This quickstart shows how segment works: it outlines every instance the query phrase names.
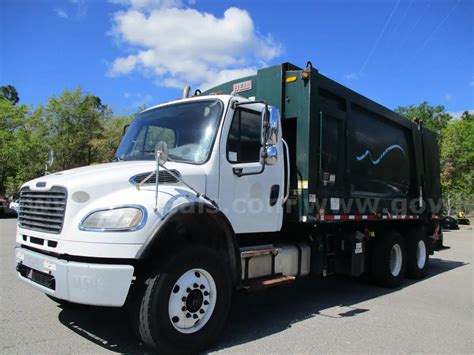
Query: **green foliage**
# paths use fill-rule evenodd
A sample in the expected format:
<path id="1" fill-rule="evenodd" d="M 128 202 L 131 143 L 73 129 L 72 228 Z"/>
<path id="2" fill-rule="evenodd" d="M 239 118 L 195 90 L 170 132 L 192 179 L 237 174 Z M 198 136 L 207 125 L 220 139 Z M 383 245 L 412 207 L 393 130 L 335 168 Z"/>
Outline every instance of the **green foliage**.
<path id="1" fill-rule="evenodd" d="M 25 105 L 15 105 L 11 102 L 7 100 L 0 100 L 0 194 L 5 193 L 10 196 L 15 196 L 23 182 L 36 176 L 41 174 L 43 168 L 38 157 L 47 153 L 43 144 L 44 138 L 45 130 L 41 122 L 39 113 L 40 109 L 30 113 L 28 109 Z"/>
<path id="2" fill-rule="evenodd" d="M 113 117 L 110 108 L 102 103 L 99 97 L 84 92 L 79 88 L 72 91 L 66 90 L 57 97 L 51 97 L 45 106 L 40 106 L 33 111 L 24 105 L 15 105 L 14 101 L 0 99 L 0 195 L 4 194 L 11 197 L 16 197 L 22 184 L 27 181 L 44 174 L 48 151 L 53 148 L 55 155 L 55 161 L 50 171 L 57 171 L 97 163 L 111 161 L 114 152 L 122 136 L 123 126 L 131 122 L 132 117 Z"/>
<path id="3" fill-rule="evenodd" d="M 456 120 L 450 123 L 442 133 L 441 149 L 441 163 L 442 169 L 441 178 L 443 187 L 446 194 L 449 193 L 451 197 L 457 200 L 466 200 L 474 196 L 474 115 L 465 112 L 460 120 Z"/>
<path id="4" fill-rule="evenodd" d="M 474 197 L 474 177 L 473 173 L 474 159 L 474 115 L 465 110 L 460 119 L 455 119 L 447 113 L 442 105 L 432 106 L 423 101 L 420 105 L 412 105 L 405 107 L 398 107 L 394 110 L 404 116 L 412 120 L 419 119 L 423 121 L 424 126 L 438 133 L 438 138 L 440 150 L 441 168 L 441 180 L 443 192 L 443 197 L 447 200 L 448 196 L 453 200 L 459 203 L 465 202 Z"/>
<path id="5" fill-rule="evenodd" d="M 0 86 L 0 99 L 9 101 L 10 102 L 14 105 L 16 105 L 19 101 L 19 96 L 17 91 L 16 88 L 10 85 L 5 85 L 7 86 Z"/>
<path id="6" fill-rule="evenodd" d="M 103 128 L 103 121 L 111 118 L 111 111 L 107 106 L 102 104 L 99 98 L 91 95 L 85 94 L 79 88 L 73 91 L 66 90 L 58 97 L 53 97 L 49 99 L 47 104 L 44 109 L 44 122 L 48 129 L 49 135 L 47 138 L 51 148 L 56 152 L 55 167 L 64 170 L 79 166 L 92 164 L 98 157 L 98 153 L 97 149 L 93 144 L 93 140 L 102 136 Z"/>
<path id="7" fill-rule="evenodd" d="M 398 107 L 394 110 L 401 115 L 412 120 L 422 120 L 425 127 L 439 134 L 445 129 L 448 123 L 452 118 L 451 114 L 446 113 L 444 106 L 440 105 L 434 106 L 425 101 L 418 105 L 410 105 L 405 107 L 401 106 Z"/>
<path id="8" fill-rule="evenodd" d="M 94 139 L 93 139 L 91 143 L 96 152 L 96 157 L 95 162 L 100 163 L 108 162 L 112 161 L 113 157 L 123 135 L 124 131 L 124 127 L 128 125 L 132 122 L 134 115 L 130 116 L 120 116 L 114 117 L 108 120 L 103 121 L 102 125 L 103 129 L 102 134 Z"/>

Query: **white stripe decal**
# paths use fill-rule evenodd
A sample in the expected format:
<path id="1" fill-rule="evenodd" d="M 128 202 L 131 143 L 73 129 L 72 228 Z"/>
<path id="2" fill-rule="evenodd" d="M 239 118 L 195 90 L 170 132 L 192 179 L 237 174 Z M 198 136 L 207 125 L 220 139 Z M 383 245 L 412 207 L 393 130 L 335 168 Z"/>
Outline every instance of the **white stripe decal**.
<path id="1" fill-rule="evenodd" d="M 364 159 L 365 159 L 368 155 L 370 160 L 373 165 L 378 165 L 387 154 L 389 152 L 392 150 L 396 149 L 400 150 L 405 156 L 405 153 L 403 149 L 400 145 L 396 144 L 393 145 L 389 146 L 388 146 L 377 159 L 374 160 L 370 151 L 368 150 L 367 150 L 362 154 L 360 156 L 356 156 L 356 160 L 360 161 Z"/>

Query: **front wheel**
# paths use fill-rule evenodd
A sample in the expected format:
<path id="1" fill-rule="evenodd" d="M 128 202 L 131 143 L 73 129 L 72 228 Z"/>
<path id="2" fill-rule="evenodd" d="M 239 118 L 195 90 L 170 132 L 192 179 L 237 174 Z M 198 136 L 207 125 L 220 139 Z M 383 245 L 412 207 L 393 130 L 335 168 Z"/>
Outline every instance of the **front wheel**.
<path id="1" fill-rule="evenodd" d="M 171 257 L 146 280 L 144 290 L 138 312 L 139 322 L 139 335 L 143 342 L 161 352 L 170 353 L 190 353 L 205 349 L 215 341 L 225 322 L 230 307 L 231 285 L 228 268 L 226 264 L 219 255 L 209 248 L 198 246 L 193 246 L 185 249 L 181 252 Z"/>

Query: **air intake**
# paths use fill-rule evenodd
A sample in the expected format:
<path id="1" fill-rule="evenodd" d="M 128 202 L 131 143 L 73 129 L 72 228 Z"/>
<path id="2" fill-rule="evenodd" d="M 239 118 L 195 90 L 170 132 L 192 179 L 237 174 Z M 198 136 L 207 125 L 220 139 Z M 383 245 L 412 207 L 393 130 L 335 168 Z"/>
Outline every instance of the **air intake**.
<path id="1" fill-rule="evenodd" d="M 166 171 L 159 171 L 159 183 L 176 183 L 180 181 L 177 179 L 168 172 Z M 131 183 L 136 185 L 137 184 L 141 183 L 151 172 L 146 172 L 148 173 L 143 173 L 133 176 L 130 180 Z M 155 184 L 156 182 L 156 173 L 155 173 L 144 183 L 147 184 Z M 176 170 L 171 170 L 173 174 L 174 174 L 178 177 L 181 177 L 180 173 Z"/>

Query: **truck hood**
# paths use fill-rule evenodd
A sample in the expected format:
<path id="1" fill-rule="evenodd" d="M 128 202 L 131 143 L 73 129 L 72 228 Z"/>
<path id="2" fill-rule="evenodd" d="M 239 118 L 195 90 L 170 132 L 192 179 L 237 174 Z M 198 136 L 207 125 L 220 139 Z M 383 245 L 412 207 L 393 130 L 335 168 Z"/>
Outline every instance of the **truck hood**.
<path id="1" fill-rule="evenodd" d="M 142 175 L 153 171 L 157 168 L 153 161 L 132 161 L 103 164 L 84 167 L 56 173 L 38 178 L 29 182 L 24 185 L 35 191 L 48 191 L 54 186 L 67 188 L 67 202 L 64 222 L 61 234 L 49 234 L 45 232 L 19 228 L 18 235 L 26 234 L 50 240 L 93 243 L 134 244 L 142 244 L 153 232 L 164 217 L 181 204 L 196 202 L 201 200 L 189 188 L 180 182 L 166 183 L 161 182 L 159 186 L 158 203 L 155 209 L 155 184 L 144 184 L 138 191 L 135 182 L 129 180 L 136 175 Z M 140 230 L 126 233 L 116 232 L 103 233 L 99 232 L 81 231 L 78 227 L 83 219 L 93 211 L 126 205 L 139 205 L 147 211 L 146 225 Z M 181 163 L 168 162 L 165 167 L 178 171 L 184 181 L 199 192 L 205 192 L 206 180 L 205 170 L 199 166 Z M 54 252 L 60 252 L 59 246 Z M 71 253 L 68 249 L 62 251 Z"/>
<path id="2" fill-rule="evenodd" d="M 151 172 L 156 169 L 156 164 L 152 161 L 128 161 L 126 162 L 108 163 L 104 164 L 94 165 L 59 172 L 49 175 L 40 177 L 25 184 L 32 190 L 48 190 L 53 186 L 62 186 L 67 188 L 70 194 L 79 191 L 93 192 L 86 190 L 100 191 L 100 194 L 107 194 L 114 191 L 131 185 L 130 179 L 134 176 Z M 204 170 L 199 166 L 181 163 L 168 162 L 165 166 L 169 169 L 177 170 L 185 182 L 201 193 L 206 193 L 206 176 Z"/>

